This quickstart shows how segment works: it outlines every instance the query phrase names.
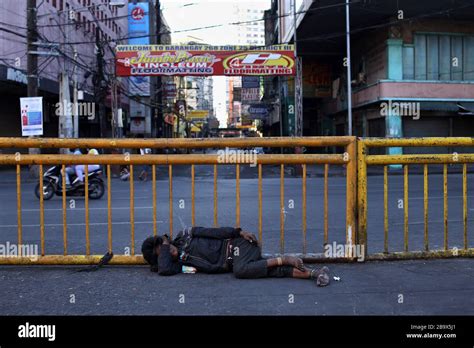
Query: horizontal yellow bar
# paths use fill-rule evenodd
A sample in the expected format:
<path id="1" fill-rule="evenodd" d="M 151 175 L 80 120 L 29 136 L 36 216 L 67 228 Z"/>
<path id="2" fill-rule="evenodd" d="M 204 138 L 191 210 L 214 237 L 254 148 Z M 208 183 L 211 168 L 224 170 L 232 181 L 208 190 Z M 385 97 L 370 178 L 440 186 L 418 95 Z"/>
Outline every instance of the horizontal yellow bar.
<path id="1" fill-rule="evenodd" d="M 421 154 L 419 155 L 372 155 L 366 156 L 365 162 L 369 165 L 377 165 L 400 164 L 453 164 L 474 163 L 474 154 L 456 154 L 456 156 L 449 154 Z"/>
<path id="2" fill-rule="evenodd" d="M 464 137 L 431 137 L 427 138 L 393 138 L 389 139 L 385 138 L 372 138 L 358 139 L 363 142 L 365 146 L 370 147 L 435 147 L 458 146 L 474 146 L 474 138 Z"/>
<path id="3" fill-rule="evenodd" d="M 365 146 L 370 147 L 435 147 L 458 146 L 474 146 L 474 138 L 464 137 L 430 137 L 428 138 L 393 138 L 389 139 L 385 138 L 361 138 L 359 139 Z"/>
<path id="4" fill-rule="evenodd" d="M 135 139 L 110 139 L 88 138 L 79 139 L 67 138 L 32 138 L 0 137 L 0 148 L 92 148 L 142 148 L 146 147 L 151 148 L 187 148 L 246 147 L 297 147 L 302 146 L 315 147 L 338 146 L 345 146 L 355 140 L 356 137 L 342 136 L 340 137 L 276 137 L 254 138 L 185 138 Z"/>
<path id="5" fill-rule="evenodd" d="M 98 263 L 103 256 L 104 255 L 88 255 L 90 256 L 82 255 L 48 255 L 35 258 L 27 257 L 0 257 L 0 265 L 93 265 Z M 136 265 L 145 264 L 143 257 L 140 255 L 133 256 L 121 255 L 114 255 L 109 264 L 122 265 Z"/>
<path id="6" fill-rule="evenodd" d="M 44 164 L 48 165 L 67 164 L 160 164 L 224 164 L 251 164 L 252 158 L 248 158 L 244 156 L 236 157 L 236 161 L 232 163 L 227 162 L 221 159 L 219 155 L 213 154 L 149 155 L 145 156 L 137 155 L 83 155 L 79 156 L 75 155 L 54 155 L 49 154 L 39 155 L 21 155 L 19 159 L 13 154 L 0 155 L 0 165 L 9 165 Z M 344 155 L 312 154 L 270 154 L 266 155 L 258 155 L 256 161 L 259 164 L 320 164 L 324 163 L 337 164 L 345 164 Z"/>
<path id="7" fill-rule="evenodd" d="M 417 259 L 428 259 L 441 258 L 464 257 L 474 257 L 474 248 L 466 249 L 461 249 L 453 250 L 455 249 L 443 250 L 421 251 L 398 252 L 386 253 L 382 253 L 370 254 L 364 259 L 368 261 L 383 260 L 394 260 Z"/>
<path id="8" fill-rule="evenodd" d="M 42 256 L 34 259 L 27 257 L 0 257 L 0 265 L 96 265 L 102 257 L 102 255 L 92 255 L 88 256 L 82 255 L 50 255 L 48 256 Z M 419 259 L 444 258 L 461 257 L 474 257 L 474 247 L 467 249 L 449 250 L 420 251 L 381 253 L 371 254 L 365 257 L 365 261 L 388 260 Z M 283 255 L 293 256 L 303 258 L 303 261 L 308 263 L 317 262 L 352 262 L 358 260 L 355 258 L 329 258 L 324 256 L 324 254 L 317 254 L 309 253 L 305 255 L 301 254 L 286 253 Z M 111 265 L 142 265 L 146 264 L 141 255 L 132 256 L 120 255 L 115 255 L 109 263 Z M 263 256 L 267 258 L 282 256 L 282 254 L 264 254 Z"/>

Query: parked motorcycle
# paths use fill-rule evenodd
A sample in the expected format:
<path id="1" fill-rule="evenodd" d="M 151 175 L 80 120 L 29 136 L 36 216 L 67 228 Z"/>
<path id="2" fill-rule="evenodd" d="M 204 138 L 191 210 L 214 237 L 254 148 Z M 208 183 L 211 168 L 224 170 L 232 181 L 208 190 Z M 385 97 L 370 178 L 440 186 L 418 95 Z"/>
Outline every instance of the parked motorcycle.
<path id="1" fill-rule="evenodd" d="M 53 166 L 46 171 L 43 176 L 43 199 L 48 200 L 52 198 L 54 194 L 61 196 L 63 195 L 61 166 Z M 88 191 L 90 199 L 99 199 L 104 195 L 105 191 L 104 181 L 101 179 L 102 169 L 98 169 L 88 173 Z M 71 187 L 66 188 L 66 196 L 85 196 L 85 185 L 71 185 Z M 38 182 L 35 188 L 35 194 L 38 199 L 40 198 L 40 187 Z M 76 176 L 75 174 L 70 176 L 70 181 L 73 183 Z"/>

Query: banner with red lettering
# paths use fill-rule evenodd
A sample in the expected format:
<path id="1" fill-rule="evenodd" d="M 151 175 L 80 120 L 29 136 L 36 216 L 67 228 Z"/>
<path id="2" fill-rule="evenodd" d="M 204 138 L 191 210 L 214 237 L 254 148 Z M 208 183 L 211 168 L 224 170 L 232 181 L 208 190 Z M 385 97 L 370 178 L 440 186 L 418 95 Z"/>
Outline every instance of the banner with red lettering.
<path id="1" fill-rule="evenodd" d="M 295 66 L 294 45 L 282 45 L 267 47 L 261 49 L 250 46 L 211 46 L 189 45 L 184 46 L 166 45 L 118 45 L 116 49 L 116 76 L 158 76 L 162 75 L 195 76 L 211 76 L 215 75 L 234 76 L 247 76 L 255 75 L 259 76 L 294 75 L 296 71 Z"/>

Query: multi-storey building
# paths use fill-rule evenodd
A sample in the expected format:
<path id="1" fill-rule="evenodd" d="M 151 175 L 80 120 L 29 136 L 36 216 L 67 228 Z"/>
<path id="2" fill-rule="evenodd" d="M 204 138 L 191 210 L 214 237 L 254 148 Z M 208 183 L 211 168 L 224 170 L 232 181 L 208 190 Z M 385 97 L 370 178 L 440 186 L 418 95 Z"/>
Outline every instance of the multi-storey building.
<path id="1" fill-rule="evenodd" d="M 97 81 L 102 80 L 108 84 L 113 78 L 114 72 L 113 50 L 116 44 L 126 43 L 127 29 L 127 6 L 111 6 L 108 1 L 94 0 L 46 0 L 37 2 L 37 29 L 38 37 L 35 48 L 38 59 L 38 69 L 33 74 L 38 76 L 39 87 L 38 96 L 43 96 L 44 122 L 44 136 L 58 136 L 57 104 L 59 100 L 59 77 L 62 72 L 66 72 L 71 83 L 75 78 L 79 89 L 83 91 L 85 102 L 94 102 L 94 91 L 97 91 Z M 19 98 L 26 96 L 27 41 L 27 1 L 3 0 L 0 4 L 0 105 L 3 114 L 0 120 L 0 136 L 21 136 Z M 80 136 L 97 136 L 101 133 L 99 120 L 85 117 L 79 120 Z M 127 109 L 128 99 L 123 92 L 128 90 L 122 81 L 118 90 L 123 109 Z M 108 109 L 108 117 L 110 117 L 111 97 L 107 85 L 104 88 L 107 94 L 102 100 Z M 99 58 L 97 46 L 103 56 L 103 77 L 98 77 L 98 64 Z"/>
<path id="2" fill-rule="evenodd" d="M 229 35 L 229 43 L 241 45 L 261 46 L 265 46 L 264 11 L 269 7 L 269 3 L 261 2 L 257 2 L 251 3 L 247 2 L 243 3 L 235 2 L 232 7 L 233 22 L 238 22 L 243 24 L 233 26 L 232 34 Z M 239 96 L 242 87 L 241 77 L 229 77 L 226 86 L 226 105 L 228 117 L 227 124 L 230 127 L 237 127 L 241 126 L 241 118 L 242 102 Z M 234 91 L 234 87 L 240 90 Z"/>
<path id="3" fill-rule="evenodd" d="M 351 36 L 351 74 L 353 135 L 366 136 L 406 137 L 423 136 L 472 136 L 474 129 L 474 119 L 470 116 L 474 108 L 474 28 L 472 24 L 474 3 L 468 0 L 442 1 L 416 0 L 350 2 Z M 297 7 L 297 51 L 303 62 L 303 113 L 304 135 L 348 135 L 348 104 L 346 34 L 346 3 L 342 0 L 313 1 L 303 0 Z M 284 43 L 293 41 L 293 25 L 288 25 L 288 1 L 274 1 L 272 5 L 273 16 L 268 16 L 269 35 L 267 43 Z M 281 90 L 282 101 L 292 95 L 292 80 Z"/>

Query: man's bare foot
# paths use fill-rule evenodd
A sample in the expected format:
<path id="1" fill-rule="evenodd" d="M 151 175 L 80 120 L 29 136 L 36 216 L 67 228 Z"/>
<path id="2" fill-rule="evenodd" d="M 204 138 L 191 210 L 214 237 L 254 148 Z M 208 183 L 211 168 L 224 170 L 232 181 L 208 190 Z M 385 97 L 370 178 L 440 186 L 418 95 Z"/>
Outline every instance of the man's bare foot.
<path id="1" fill-rule="evenodd" d="M 304 268 L 303 260 L 299 258 L 291 256 L 284 256 L 282 259 L 284 265 L 288 265 L 296 268 L 300 270 L 301 271 L 305 271 L 305 266 Z"/>
<path id="2" fill-rule="evenodd" d="M 319 269 L 312 269 L 311 272 L 311 278 L 313 279 L 317 279 L 318 276 L 323 273 L 329 274 L 329 268 L 325 266 L 323 266 L 323 267 L 318 270 Z"/>

